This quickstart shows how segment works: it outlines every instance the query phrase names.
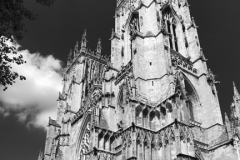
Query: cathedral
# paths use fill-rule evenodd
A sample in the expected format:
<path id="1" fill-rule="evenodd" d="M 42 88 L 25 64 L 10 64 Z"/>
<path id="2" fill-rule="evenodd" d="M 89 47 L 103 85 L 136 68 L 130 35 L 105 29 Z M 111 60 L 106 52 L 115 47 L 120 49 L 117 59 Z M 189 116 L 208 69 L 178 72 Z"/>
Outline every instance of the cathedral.
<path id="1" fill-rule="evenodd" d="M 240 160 L 240 96 L 234 83 L 233 86 L 234 92 L 230 116 L 225 115 L 223 123 L 216 87 L 217 82 L 212 72 L 207 66 L 207 61 L 201 48 L 194 18 L 190 16 L 188 0 L 116 0 L 115 25 L 110 38 L 111 44 L 111 53 L 109 58 L 102 51 L 100 38 L 95 49 L 91 50 L 87 44 L 87 31 L 83 33 L 81 40 L 70 53 L 68 57 L 67 66 L 64 71 L 63 88 L 58 98 L 57 119 L 49 119 L 44 152 L 40 152 L 38 160 Z"/>

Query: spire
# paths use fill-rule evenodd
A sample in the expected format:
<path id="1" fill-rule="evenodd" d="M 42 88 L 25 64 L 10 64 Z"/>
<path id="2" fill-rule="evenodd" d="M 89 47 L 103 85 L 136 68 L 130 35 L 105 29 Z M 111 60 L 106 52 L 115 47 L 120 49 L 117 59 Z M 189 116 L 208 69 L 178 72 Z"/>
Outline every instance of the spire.
<path id="1" fill-rule="evenodd" d="M 229 138 L 233 137 L 232 136 L 231 122 L 230 122 L 227 114 L 225 111 L 225 124 L 226 130 L 228 134 Z"/>
<path id="2" fill-rule="evenodd" d="M 73 54 L 74 54 L 73 57 L 75 58 L 77 55 L 79 50 L 79 46 L 78 41 L 77 41 L 75 46 Z"/>
<path id="3" fill-rule="evenodd" d="M 227 113 L 225 111 L 225 123 L 229 123 L 229 119 Z"/>
<path id="4" fill-rule="evenodd" d="M 234 96 L 233 95 L 234 100 L 240 100 L 240 95 L 235 84 L 235 82 L 233 82 L 233 84 Z"/>
<path id="5" fill-rule="evenodd" d="M 83 45 L 86 44 L 87 41 L 87 30 L 85 29 L 82 36 L 82 46 L 81 47 L 84 47 Z M 86 47 L 86 46 L 85 47 Z"/>
<path id="6" fill-rule="evenodd" d="M 235 111 L 235 107 L 234 103 L 235 102 L 231 103 L 230 110 L 230 119 L 234 119 L 236 114 Z"/>
<path id="7" fill-rule="evenodd" d="M 67 61 L 67 66 L 71 65 L 72 61 L 72 49 L 70 49 L 70 50 Z"/>
<path id="8" fill-rule="evenodd" d="M 236 86 L 234 82 L 233 83 L 233 87 L 234 93 L 233 98 L 233 102 L 231 106 L 231 111 L 233 119 L 234 118 L 238 118 L 239 120 L 240 116 L 240 105 L 239 100 L 240 102 L 240 96 Z"/>
<path id="9" fill-rule="evenodd" d="M 198 27 L 195 22 L 194 17 L 192 17 L 191 20 L 191 24 L 188 28 L 188 29 L 192 27 L 197 28 L 198 28 Z"/>
<path id="10" fill-rule="evenodd" d="M 38 158 L 38 160 L 43 160 L 43 154 L 41 150 L 40 150 Z"/>
<path id="11" fill-rule="evenodd" d="M 77 40 L 74 50 L 78 50 L 79 48 L 78 42 Z"/>
<path id="12" fill-rule="evenodd" d="M 80 53 L 85 52 L 86 52 L 87 43 L 87 39 L 86 36 L 87 38 L 86 30 L 85 28 L 83 35 L 82 34 L 81 46 Z"/>
<path id="13" fill-rule="evenodd" d="M 199 28 L 198 27 L 195 22 L 194 17 L 192 17 L 192 23 L 195 28 Z"/>
<path id="14" fill-rule="evenodd" d="M 111 40 L 115 38 L 120 39 L 120 37 L 114 30 L 114 28 L 112 28 L 111 36 L 109 40 Z"/>
<path id="15" fill-rule="evenodd" d="M 85 39 L 86 39 L 87 33 L 85 28 L 83 35 L 82 36 L 82 40 Z"/>
<path id="16" fill-rule="evenodd" d="M 112 30 L 110 41 L 111 40 L 115 37 L 115 32 L 113 27 Z"/>
<path id="17" fill-rule="evenodd" d="M 207 61 L 209 59 L 206 59 L 205 54 L 204 56 L 203 50 L 204 49 L 200 48 L 200 57 L 202 61 Z"/>
<path id="18" fill-rule="evenodd" d="M 101 43 L 101 39 L 99 37 L 97 45 L 97 49 L 95 50 L 97 50 L 97 54 L 100 55 L 101 55 L 101 51 L 102 47 Z"/>

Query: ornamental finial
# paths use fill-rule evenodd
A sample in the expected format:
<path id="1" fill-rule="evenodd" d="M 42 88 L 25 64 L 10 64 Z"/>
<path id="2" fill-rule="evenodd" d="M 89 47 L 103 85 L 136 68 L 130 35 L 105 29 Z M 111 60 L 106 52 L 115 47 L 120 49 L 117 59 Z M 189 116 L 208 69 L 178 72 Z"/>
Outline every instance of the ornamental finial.
<path id="1" fill-rule="evenodd" d="M 97 45 L 97 49 L 95 50 L 97 50 L 97 54 L 99 54 L 100 56 L 102 47 L 101 43 L 101 39 L 99 37 Z"/>
<path id="2" fill-rule="evenodd" d="M 85 29 L 83 34 L 82 37 L 81 44 L 81 48 L 82 48 L 86 49 L 87 41 L 87 36 L 86 29 Z"/>
<path id="3" fill-rule="evenodd" d="M 70 51 L 68 55 L 67 64 L 68 67 L 72 62 L 72 49 L 70 49 Z"/>
<path id="4" fill-rule="evenodd" d="M 239 93 L 235 84 L 235 82 L 233 82 L 233 84 L 234 96 L 233 96 L 235 100 L 240 100 L 240 96 Z"/>

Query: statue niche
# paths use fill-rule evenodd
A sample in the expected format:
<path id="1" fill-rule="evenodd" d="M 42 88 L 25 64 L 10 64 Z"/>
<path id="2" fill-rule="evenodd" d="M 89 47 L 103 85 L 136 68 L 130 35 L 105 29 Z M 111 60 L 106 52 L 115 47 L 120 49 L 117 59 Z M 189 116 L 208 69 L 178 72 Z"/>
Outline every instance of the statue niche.
<path id="1" fill-rule="evenodd" d="M 132 38 L 136 36 L 137 32 L 140 32 L 139 16 L 139 13 L 137 12 L 133 12 L 130 18 L 131 19 L 129 24 L 130 34 L 130 35 Z"/>
<path id="2" fill-rule="evenodd" d="M 128 90 L 126 84 L 122 84 L 119 88 L 119 92 L 117 102 L 119 107 L 121 108 L 122 112 L 123 113 L 124 113 L 124 109 L 127 104 L 128 104 L 128 97 L 129 99 L 128 95 L 129 97 L 128 93 L 129 95 Z"/>
<path id="3" fill-rule="evenodd" d="M 121 129 L 124 128 L 125 123 L 126 119 L 125 120 L 127 113 L 126 114 L 127 110 L 127 106 L 129 102 L 129 93 L 127 85 L 124 83 L 119 87 L 119 91 L 117 99 L 117 108 L 116 112 L 119 116 L 120 118 L 119 127 L 117 128 Z"/>

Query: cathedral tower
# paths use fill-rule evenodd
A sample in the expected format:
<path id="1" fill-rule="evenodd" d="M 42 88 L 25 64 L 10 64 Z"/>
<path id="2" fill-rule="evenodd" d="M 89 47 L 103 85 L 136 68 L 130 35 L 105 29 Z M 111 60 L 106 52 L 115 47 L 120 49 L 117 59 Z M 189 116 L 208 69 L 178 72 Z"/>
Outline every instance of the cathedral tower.
<path id="1" fill-rule="evenodd" d="M 95 51 L 87 48 L 87 32 L 84 31 L 81 42 L 76 44 L 73 51 L 70 51 L 64 77 L 63 91 L 58 95 L 59 106 L 56 120 L 49 119 L 45 150 L 44 155 L 38 156 L 45 160 L 164 160 L 212 160 L 229 159 L 236 160 L 240 158 L 239 147 L 238 117 L 240 116 L 238 101 L 240 97 L 234 84 L 234 102 L 232 106 L 233 114 L 230 119 L 225 115 L 225 125 L 223 122 L 218 99 L 217 91 L 215 85 L 220 82 L 215 81 L 213 74 L 206 64 L 206 59 L 200 46 L 196 24 L 193 17 L 191 17 L 187 0 L 117 0 L 115 15 L 115 27 L 112 31 L 111 39 L 111 53 L 110 58 L 103 55 L 100 38 Z"/>

